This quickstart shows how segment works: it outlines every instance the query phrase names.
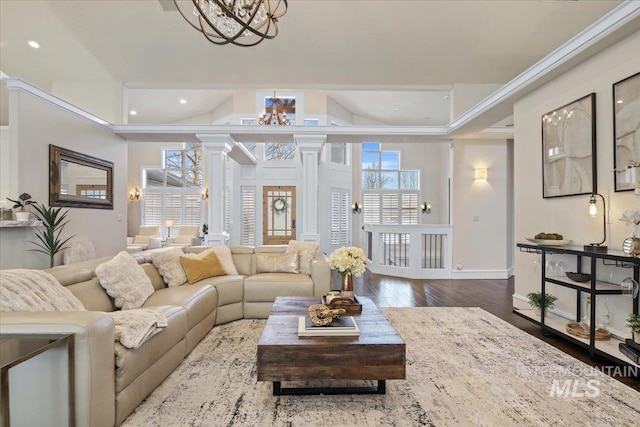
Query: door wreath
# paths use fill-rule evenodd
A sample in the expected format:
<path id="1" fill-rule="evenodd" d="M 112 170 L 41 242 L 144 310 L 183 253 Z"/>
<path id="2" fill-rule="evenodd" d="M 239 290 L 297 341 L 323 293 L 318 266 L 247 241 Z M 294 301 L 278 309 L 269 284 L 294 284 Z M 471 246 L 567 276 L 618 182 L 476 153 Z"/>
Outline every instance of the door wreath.
<path id="1" fill-rule="evenodd" d="M 286 205 L 286 200 L 282 198 L 277 198 L 273 201 L 272 205 L 274 210 L 277 214 L 280 214 L 284 212 L 286 208 L 287 204 Z"/>

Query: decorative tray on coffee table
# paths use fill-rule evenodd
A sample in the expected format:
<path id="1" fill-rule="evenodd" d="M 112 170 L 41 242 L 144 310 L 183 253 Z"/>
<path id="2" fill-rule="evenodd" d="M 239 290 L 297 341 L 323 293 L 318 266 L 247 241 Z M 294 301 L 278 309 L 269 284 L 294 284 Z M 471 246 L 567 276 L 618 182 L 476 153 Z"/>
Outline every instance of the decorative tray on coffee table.
<path id="1" fill-rule="evenodd" d="M 326 301 L 326 295 L 322 295 L 322 303 L 331 309 L 345 309 L 347 315 L 358 314 L 362 313 L 362 305 L 358 301 L 355 295 L 353 300 L 348 298 L 340 297 L 334 297 L 329 304 Z"/>

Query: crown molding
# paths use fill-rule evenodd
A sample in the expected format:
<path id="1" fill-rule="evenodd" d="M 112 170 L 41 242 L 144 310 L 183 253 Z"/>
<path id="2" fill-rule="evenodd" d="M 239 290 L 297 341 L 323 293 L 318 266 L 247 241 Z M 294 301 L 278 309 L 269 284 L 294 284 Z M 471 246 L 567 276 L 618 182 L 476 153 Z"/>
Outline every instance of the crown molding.
<path id="1" fill-rule="evenodd" d="M 640 1 L 634 0 L 627 0 L 620 5 L 523 72 L 454 120 L 447 125 L 449 133 L 456 132 L 491 109 L 503 103 L 511 103 L 543 84 L 555 76 L 553 72 L 558 71 L 558 73 L 565 71 L 562 67 L 567 65 L 571 67 L 576 65 L 586 59 L 583 53 L 608 37 L 612 38 L 610 45 L 626 35 L 622 30 L 630 23 L 640 17 Z M 614 37 L 617 32 L 623 32 L 618 38 Z M 629 33 L 638 29 L 630 28 Z"/>

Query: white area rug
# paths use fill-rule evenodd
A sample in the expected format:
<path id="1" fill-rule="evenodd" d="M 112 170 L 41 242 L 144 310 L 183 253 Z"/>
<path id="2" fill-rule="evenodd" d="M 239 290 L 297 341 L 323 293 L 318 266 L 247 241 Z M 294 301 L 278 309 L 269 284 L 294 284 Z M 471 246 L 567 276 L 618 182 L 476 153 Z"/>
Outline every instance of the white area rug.
<path id="1" fill-rule="evenodd" d="M 640 426 L 640 393 L 613 379 L 479 308 L 381 308 L 383 312 L 407 343 L 407 380 L 387 380 L 387 395 L 272 396 L 272 384 L 256 381 L 256 348 L 265 320 L 243 320 L 215 327 L 178 368 L 136 410 L 125 422 L 126 426 L 426 426 Z"/>

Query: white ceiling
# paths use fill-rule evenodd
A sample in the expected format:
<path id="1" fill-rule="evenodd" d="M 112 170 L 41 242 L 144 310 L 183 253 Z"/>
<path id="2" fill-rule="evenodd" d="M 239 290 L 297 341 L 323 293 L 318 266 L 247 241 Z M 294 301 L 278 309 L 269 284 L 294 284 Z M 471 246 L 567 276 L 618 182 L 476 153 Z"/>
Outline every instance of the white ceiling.
<path id="1" fill-rule="evenodd" d="M 290 0 L 288 13 L 280 19 L 280 35 L 251 48 L 212 45 L 188 25 L 177 11 L 165 11 L 158 0 L 128 1 L 22 1 L 0 0 L 0 70 L 11 77 L 20 77 L 56 94 L 56 83 L 75 80 L 86 82 L 112 79 L 126 86 L 128 103 L 140 113 L 129 123 L 169 123 L 209 112 L 237 90 L 321 90 L 356 115 L 393 125 L 443 125 L 449 121 L 449 103 L 443 96 L 456 84 L 504 84 L 522 72 L 619 4 L 621 1 L 542 1 L 528 0 L 466 1 L 404 0 L 386 1 L 342 0 Z M 0 124 L 6 124 L 6 102 L 1 107 Z M 37 40 L 42 48 L 35 50 L 27 45 L 27 40 Z M 176 98 L 189 98 L 186 105 L 176 104 Z"/>

